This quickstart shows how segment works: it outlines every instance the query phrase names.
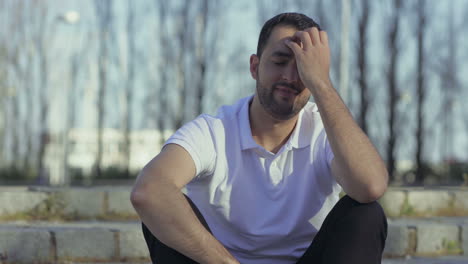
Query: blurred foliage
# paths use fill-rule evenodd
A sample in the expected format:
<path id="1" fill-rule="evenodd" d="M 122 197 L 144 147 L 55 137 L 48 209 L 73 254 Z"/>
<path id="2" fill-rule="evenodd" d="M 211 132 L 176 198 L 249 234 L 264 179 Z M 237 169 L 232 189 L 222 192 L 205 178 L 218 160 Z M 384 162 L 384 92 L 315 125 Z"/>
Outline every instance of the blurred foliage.
<path id="1" fill-rule="evenodd" d="M 134 173 L 128 172 L 125 170 L 116 166 L 110 166 L 112 167 L 103 168 L 102 171 L 101 176 L 96 178 L 97 179 L 133 179 L 137 176 Z"/>
<path id="2" fill-rule="evenodd" d="M 22 169 L 15 167 L 8 167 L 4 168 L 0 168 L 0 180 L 2 181 L 11 182 L 22 181 L 26 182 L 33 181 L 38 178 L 38 174 L 35 170 L 31 169 Z"/>
<path id="3" fill-rule="evenodd" d="M 101 169 L 101 173 L 100 177 L 95 177 L 89 173 L 84 172 L 83 170 L 78 168 L 74 168 L 70 169 L 70 175 L 72 184 L 81 185 L 91 185 L 97 181 L 110 181 L 129 180 L 133 181 L 136 178 L 137 174 L 136 172 L 127 172 L 125 169 L 115 166 L 105 168 Z"/>
<path id="4" fill-rule="evenodd" d="M 468 173 L 468 163 L 464 163 L 459 161 L 454 161 L 456 162 L 451 162 L 447 163 L 447 167 L 448 173 L 449 178 L 459 181 L 465 182 L 466 180 L 466 176 Z"/>
<path id="5" fill-rule="evenodd" d="M 416 166 L 408 170 L 400 172 L 397 178 L 398 180 L 393 183 L 399 185 L 414 185 L 414 184 L 427 186 L 436 185 L 459 185 L 466 184 L 468 171 L 468 163 L 457 161 L 450 161 L 443 163 L 435 164 L 423 163 L 424 183 L 415 183 Z"/>
<path id="6" fill-rule="evenodd" d="M 128 174 L 124 169 L 117 167 L 110 167 L 106 168 L 103 168 L 101 177 L 94 177 L 90 174 L 85 172 L 79 168 L 72 168 L 68 171 L 71 178 L 72 185 L 91 185 L 97 181 L 114 181 L 124 180 L 133 181 L 136 177 L 138 173 L 130 171 Z M 47 183 L 47 180 L 40 181 L 37 172 L 32 169 L 25 169 L 9 167 L 10 168 L 0 168 L 0 184 L 36 184 Z"/>
<path id="7" fill-rule="evenodd" d="M 450 161 L 440 164 L 431 164 L 425 163 L 423 168 L 425 179 L 422 185 L 428 186 L 441 185 L 450 185 L 454 186 L 461 185 L 468 185 L 468 162 Z M 138 173 L 133 171 L 128 172 L 122 168 L 115 166 L 102 168 L 102 173 L 100 177 L 95 177 L 89 173 L 79 168 L 72 168 L 68 171 L 71 178 L 72 185 L 92 185 L 98 182 L 114 182 L 125 181 L 132 182 L 136 178 Z M 38 174 L 35 170 L 11 167 L 0 168 L 0 184 L 42 184 L 38 178 Z M 416 168 L 414 167 L 408 170 L 399 172 L 393 185 L 405 186 L 406 185 L 414 185 Z"/>

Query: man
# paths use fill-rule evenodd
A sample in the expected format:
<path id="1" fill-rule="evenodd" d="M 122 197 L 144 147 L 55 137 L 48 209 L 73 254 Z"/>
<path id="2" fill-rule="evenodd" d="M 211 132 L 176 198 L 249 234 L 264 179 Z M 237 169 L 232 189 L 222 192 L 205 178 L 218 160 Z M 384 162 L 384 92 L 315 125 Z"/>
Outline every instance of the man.
<path id="1" fill-rule="evenodd" d="M 202 115 L 180 128 L 166 143 L 161 152 L 142 170 L 132 191 L 131 200 L 143 223 L 143 231 L 154 263 L 260 263 L 264 264 L 301 263 L 380 263 L 386 236 L 386 218 L 380 206 L 375 201 L 386 191 L 388 175 L 383 161 L 369 140 L 356 123 L 329 79 L 330 57 L 327 35 L 313 20 L 302 14 L 286 13 L 275 16 L 265 23 L 260 34 L 257 53 L 250 56 L 250 71 L 257 84 L 254 96 L 239 100 L 236 104 L 220 108 L 217 116 Z M 339 199 L 341 186 L 347 195 Z M 312 94 L 316 104 L 307 101 Z M 188 198 L 181 191 L 186 185 Z"/>

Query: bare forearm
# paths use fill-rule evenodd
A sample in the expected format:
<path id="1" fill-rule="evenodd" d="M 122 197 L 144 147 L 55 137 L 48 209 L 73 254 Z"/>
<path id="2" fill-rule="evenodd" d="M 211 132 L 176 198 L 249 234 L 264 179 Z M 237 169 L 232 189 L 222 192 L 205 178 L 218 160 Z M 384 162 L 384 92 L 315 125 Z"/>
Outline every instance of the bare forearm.
<path id="1" fill-rule="evenodd" d="M 376 199 L 383 194 L 387 185 L 387 173 L 384 163 L 369 139 L 358 126 L 344 103 L 332 85 L 329 77 L 330 65 L 330 53 L 327 32 L 318 30 L 315 26 L 302 31 L 297 31 L 293 37 L 301 40 L 301 46 L 290 40 L 285 40 L 285 44 L 294 52 L 298 71 L 301 80 L 310 91 L 314 97 L 320 112 L 335 158 L 332 164 L 333 173 L 346 192 L 353 198 L 361 202 L 366 202 Z"/>
<path id="2" fill-rule="evenodd" d="M 232 256 L 206 229 L 200 222 L 182 193 L 174 186 L 162 184 L 150 194 L 146 191 L 145 198 L 141 198 L 139 202 L 134 201 L 134 205 L 143 222 L 147 225 L 151 232 L 157 236 L 163 243 L 194 260 L 200 263 L 238 263 Z M 139 199 L 136 198 L 131 201 Z"/>
<path id="3" fill-rule="evenodd" d="M 314 89 L 313 94 L 321 115 L 328 137 L 331 146 L 335 156 L 335 161 L 340 169 L 335 177 L 341 177 L 340 182 L 349 195 L 356 199 L 364 202 L 376 199 L 385 191 L 387 184 L 388 176 L 385 164 L 373 145 L 367 136 L 356 123 L 348 109 L 335 89 L 330 82 L 319 86 Z"/>

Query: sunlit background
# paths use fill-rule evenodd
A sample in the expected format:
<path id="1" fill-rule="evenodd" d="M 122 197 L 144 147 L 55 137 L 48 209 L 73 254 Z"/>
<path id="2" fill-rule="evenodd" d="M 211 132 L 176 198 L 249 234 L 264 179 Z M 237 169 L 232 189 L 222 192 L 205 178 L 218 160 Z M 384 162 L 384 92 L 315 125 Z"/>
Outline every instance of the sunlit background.
<path id="1" fill-rule="evenodd" d="M 329 34 L 332 52 L 332 80 L 359 123 L 375 144 L 387 163 L 394 185 L 460 185 L 468 183 L 468 109 L 465 104 L 468 97 L 468 45 L 468 1 L 402 0 L 375 1 L 365 0 L 299 0 L 293 1 L 237 0 L 183 0 L 171 1 L 149 0 L 69 0 L 0 0 L 0 184 L 75 185 L 91 185 L 132 182 L 141 168 L 158 153 L 164 140 L 181 125 L 202 113 L 214 113 L 218 107 L 254 93 L 255 84 L 249 73 L 249 56 L 255 52 L 260 27 L 267 19 L 280 12 L 293 11 L 305 13 L 316 20 Z"/>

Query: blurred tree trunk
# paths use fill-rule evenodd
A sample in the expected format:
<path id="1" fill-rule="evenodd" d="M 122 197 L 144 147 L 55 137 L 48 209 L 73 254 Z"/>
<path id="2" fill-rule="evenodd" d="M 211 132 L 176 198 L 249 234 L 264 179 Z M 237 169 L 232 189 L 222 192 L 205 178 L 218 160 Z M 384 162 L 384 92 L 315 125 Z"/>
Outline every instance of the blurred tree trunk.
<path id="1" fill-rule="evenodd" d="M 7 104 L 8 93 L 6 81 L 7 75 L 7 67 L 2 66 L 8 64 L 6 53 L 6 49 L 3 42 L 0 42 L 0 169 L 4 168 L 7 164 L 7 159 L 6 161 L 7 156 L 5 154 L 6 133 L 7 110 L 6 108 Z M 0 9 L 4 7 L 0 2 Z"/>
<path id="2" fill-rule="evenodd" d="M 123 154 L 124 158 L 123 160 L 124 164 L 122 165 L 125 173 L 126 177 L 130 176 L 129 168 L 131 156 L 131 141 L 130 134 L 133 114 L 133 96 L 135 73 L 136 54 L 135 37 L 136 39 L 135 30 L 135 9 L 133 0 L 128 0 L 127 5 L 127 23 L 126 27 L 127 31 L 127 76 L 125 88 L 123 119 Z"/>
<path id="3" fill-rule="evenodd" d="M 198 7 L 198 11 L 196 19 L 198 23 L 194 29 L 194 34 L 192 38 L 194 40 L 193 44 L 195 48 L 194 58 L 196 69 L 194 78 L 196 83 L 195 108 L 195 116 L 204 113 L 205 109 L 205 101 L 210 88 L 208 80 L 208 75 L 209 67 L 216 71 L 218 64 L 218 51 L 219 33 L 221 20 L 218 16 L 221 1 L 216 1 L 202 0 Z"/>
<path id="4" fill-rule="evenodd" d="M 31 34 L 25 34 L 24 57 L 25 55 L 27 63 L 26 65 L 24 83 L 24 88 L 26 92 L 24 93 L 25 99 L 25 105 L 24 103 L 25 112 L 24 129 L 25 155 L 22 166 L 25 171 L 32 172 L 38 169 L 35 167 L 37 163 L 37 154 L 34 148 L 34 144 L 33 139 L 35 138 L 34 123 L 34 101 L 35 97 L 34 92 L 34 68 L 35 48 L 30 44 L 34 38 Z M 41 8 L 37 6 L 42 4 L 41 3 L 35 2 L 30 2 L 24 10 L 25 14 L 24 23 L 30 27 L 35 24 L 35 20 L 40 19 L 35 11 Z"/>
<path id="5" fill-rule="evenodd" d="M 19 168 L 21 158 L 19 141 L 20 136 L 19 134 L 21 121 L 20 110 L 20 96 L 21 82 L 23 75 L 21 67 L 19 60 L 20 53 L 19 48 L 20 43 L 15 43 L 13 50 L 10 50 L 9 54 L 9 58 L 11 67 L 14 71 L 14 75 L 10 75 L 9 81 L 9 85 L 13 91 L 10 101 L 11 112 L 10 121 L 9 128 L 10 126 L 11 142 L 11 146 L 12 162 L 10 166 L 11 170 L 15 170 Z M 15 30 L 20 30 L 22 29 L 15 28 Z"/>
<path id="6" fill-rule="evenodd" d="M 441 80 L 443 89 L 442 94 L 442 113 L 441 113 L 443 128 L 442 127 L 443 142 L 442 155 L 446 163 L 446 174 L 447 180 L 450 180 L 451 165 L 456 159 L 456 155 L 454 151 L 458 132 L 456 126 L 457 122 L 455 105 L 461 100 L 456 97 L 461 94 L 460 89 L 461 85 L 458 79 L 457 72 L 459 68 L 457 51 L 458 47 L 458 39 L 459 33 L 466 25 L 457 29 L 455 23 L 455 7 L 453 2 L 448 3 L 448 11 L 447 30 L 448 38 L 444 42 L 447 48 L 447 53 L 441 61 L 441 68 L 439 71 L 441 75 Z"/>
<path id="7" fill-rule="evenodd" d="M 419 185 L 423 183 L 425 171 L 424 163 L 423 161 L 425 129 L 424 106 L 426 95 L 425 77 L 424 74 L 426 65 L 425 52 L 426 17 L 426 1 L 422 0 L 419 0 L 417 7 L 418 12 L 417 35 L 417 106 L 417 116 L 416 139 L 416 171 L 415 184 Z"/>
<path id="8" fill-rule="evenodd" d="M 21 149 L 20 142 L 22 121 L 20 109 L 22 95 L 22 91 L 25 81 L 25 72 L 23 60 L 23 51 L 26 35 L 26 31 L 24 17 L 25 7 L 23 2 L 10 2 L 11 15 L 7 17 L 10 23 L 6 23 L 7 29 L 10 35 L 7 45 L 6 55 L 10 71 L 7 70 L 7 84 L 12 93 L 9 99 L 11 115 L 9 118 L 8 126 L 11 139 L 11 147 L 10 151 L 12 159 L 10 167 L 13 170 L 20 169 L 24 162 L 23 155 L 21 155 Z"/>
<path id="9" fill-rule="evenodd" d="M 367 121 L 367 117 L 369 105 L 369 97 L 367 75 L 367 54 L 368 48 L 367 44 L 368 40 L 369 17 L 370 9 L 369 0 L 362 0 L 361 15 L 358 24 L 358 52 L 357 50 L 358 58 L 358 80 L 360 88 L 360 106 L 359 117 L 358 121 L 362 129 L 366 133 L 368 133 Z"/>
<path id="10" fill-rule="evenodd" d="M 9 157 L 4 157 L 10 160 L 4 162 L 11 164 L 11 169 L 18 169 L 28 174 L 32 172 L 32 168 L 38 165 L 32 142 L 34 131 L 33 127 L 34 121 L 34 108 L 33 99 L 36 98 L 34 92 L 34 79 L 35 56 L 33 54 L 44 38 L 39 35 L 46 33 L 44 27 L 46 11 L 46 7 L 44 3 L 17 1 L 2 1 L 2 6 L 7 12 L 0 15 L 4 20 L 4 32 L 1 34 L 8 37 L 1 40 L 2 52 L 5 66 L 5 70 L 2 82 L 5 86 L 5 101 L 6 109 L 10 111 L 9 116 L 5 116 L 4 125 L 8 130 L 8 133 L 2 133 L 3 143 L 2 151 L 5 151 L 4 147 L 9 146 Z M 39 54 L 39 58 L 46 58 L 46 55 L 42 56 Z M 8 145 L 4 143 L 10 141 Z"/>
<path id="11" fill-rule="evenodd" d="M 159 70 L 161 76 L 159 84 L 158 102 L 160 111 L 157 116 L 158 129 L 163 133 L 169 128 L 174 129 L 181 127 L 184 123 L 205 111 L 204 104 L 207 95 L 208 83 L 208 73 L 210 69 L 216 69 L 218 58 L 218 33 L 221 26 L 218 17 L 220 2 L 206 0 L 192 1 L 185 0 L 179 5 L 172 5 L 168 2 L 155 1 L 158 12 L 160 28 L 158 33 L 162 52 Z M 165 139 L 161 137 L 161 144 Z"/>
<path id="12" fill-rule="evenodd" d="M 47 8 L 40 6 L 37 13 L 38 17 L 37 25 L 36 40 L 37 57 L 39 62 L 39 85 L 38 90 L 40 106 L 39 113 L 39 137 L 38 156 L 37 160 L 38 164 L 37 167 L 39 175 L 39 183 L 48 183 L 48 174 L 45 167 L 45 160 L 46 148 L 50 141 L 50 137 L 48 125 L 49 113 L 49 73 L 48 52 L 48 48 L 47 44 L 48 40 L 46 32 L 46 26 Z"/>
<path id="13" fill-rule="evenodd" d="M 20 155 L 20 143 L 19 145 L 20 138 L 19 131 L 21 119 L 20 117 L 19 106 L 20 102 L 19 101 L 19 94 L 18 90 L 20 85 L 16 85 L 11 89 L 14 89 L 14 93 L 11 99 L 11 106 L 10 127 L 11 139 L 12 145 L 11 143 L 12 162 L 10 167 L 13 171 L 19 169 L 19 162 L 21 158 Z"/>
<path id="14" fill-rule="evenodd" d="M 190 27 L 191 20 L 190 15 L 189 0 L 185 0 L 184 4 L 181 8 L 177 13 L 176 17 L 179 17 L 180 21 L 182 21 L 177 28 L 176 36 L 175 36 L 180 46 L 178 51 L 172 54 L 173 58 L 175 57 L 175 76 L 177 89 L 180 94 L 177 101 L 179 106 L 186 108 L 187 104 L 189 103 L 188 92 L 187 74 L 185 62 L 187 58 L 186 57 L 189 52 L 190 48 L 190 31 L 186 29 Z M 180 128 L 187 119 L 188 119 L 184 109 L 180 110 L 176 111 L 172 114 L 174 121 L 174 129 Z M 166 45 L 171 42 L 167 40 L 165 44 Z M 166 36 L 170 36 L 167 33 Z M 167 75 L 166 77 L 166 83 L 167 81 Z"/>
<path id="15" fill-rule="evenodd" d="M 153 102 L 157 102 L 157 110 L 155 115 L 157 127 L 160 133 L 159 141 L 162 146 L 166 139 L 164 135 L 165 131 L 174 128 L 179 128 L 185 120 L 186 116 L 184 111 L 187 106 L 188 101 L 186 81 L 186 54 L 191 52 L 190 47 L 189 40 L 192 21 L 190 18 L 190 1 L 183 0 L 183 3 L 176 7 L 169 2 L 161 1 L 155 1 L 159 26 L 157 34 L 158 34 L 161 48 L 159 55 L 161 59 L 158 65 L 157 71 L 159 75 L 159 79 Z"/>
<path id="16" fill-rule="evenodd" d="M 207 37 L 207 24 L 210 17 L 210 7 L 216 4 L 214 1 L 202 0 L 199 13 L 196 18 L 198 22 L 198 34 L 194 36 L 195 44 L 195 64 L 197 73 L 196 80 L 196 89 L 197 93 L 195 97 L 196 99 L 195 105 L 196 107 L 196 116 L 203 113 L 203 99 L 205 95 L 206 83 L 207 57 L 206 59 Z"/>
<path id="17" fill-rule="evenodd" d="M 342 98 L 351 110 L 351 101 L 349 95 L 349 64 L 350 58 L 349 54 L 350 44 L 350 31 L 349 26 L 351 19 L 351 5 L 349 0 L 341 0 L 341 11 L 340 40 L 340 47 L 336 49 L 340 55 L 335 57 L 340 59 L 335 65 L 339 68 L 339 78 L 338 89 Z M 324 4 L 320 4 L 321 12 L 320 13 L 321 17 L 327 11 L 324 11 Z M 321 3 L 324 1 L 319 1 Z"/>
<path id="18" fill-rule="evenodd" d="M 84 86 L 80 85 L 80 81 L 87 78 L 83 74 L 88 69 L 89 69 L 86 57 L 86 52 L 90 49 L 89 46 L 91 42 L 86 41 L 90 37 L 84 36 L 82 31 L 76 34 L 76 50 L 70 54 L 69 61 L 69 74 L 70 78 L 69 85 L 69 89 L 67 89 L 67 96 L 66 100 L 67 114 L 65 122 L 64 137 L 64 144 L 63 148 L 64 156 L 62 161 L 64 170 L 63 184 L 68 185 L 72 184 L 73 176 L 71 172 L 70 162 L 69 158 L 74 149 L 76 151 L 77 142 L 76 138 L 72 138 L 70 133 L 72 129 L 77 127 L 76 120 L 79 102 L 83 99 L 81 92 L 85 90 Z M 75 145 L 75 149 L 71 147 Z M 70 143 L 76 143 L 73 145 Z"/>
<path id="19" fill-rule="evenodd" d="M 388 123 L 387 159 L 387 166 L 391 182 L 394 178 L 396 162 L 395 151 L 397 143 L 396 122 L 397 106 L 399 94 L 398 92 L 397 65 L 399 58 L 399 51 L 398 40 L 400 17 L 400 13 L 402 4 L 402 0 L 393 0 L 393 14 L 390 23 L 390 27 L 388 35 L 389 51 L 389 56 L 390 60 L 389 65 L 387 79 L 389 116 Z"/>
<path id="20" fill-rule="evenodd" d="M 25 94 L 26 99 L 25 108 L 26 115 L 24 125 L 24 140 L 26 148 L 25 151 L 26 154 L 24 158 L 23 167 L 27 171 L 31 170 L 34 165 L 35 157 L 33 149 L 33 137 L 34 133 L 33 128 L 33 120 L 34 122 L 33 109 L 34 104 L 33 97 L 34 88 L 33 73 L 33 62 L 34 54 L 29 50 L 27 50 L 26 53 L 28 63 L 26 67 L 25 77 L 25 87 L 24 87 L 27 91 Z"/>
<path id="21" fill-rule="evenodd" d="M 96 16 L 98 23 L 99 40 L 98 55 L 98 89 L 97 108 L 98 112 L 97 123 L 97 150 L 93 168 L 94 175 L 92 176 L 99 178 L 102 174 L 103 141 L 103 132 L 105 120 L 105 107 L 108 72 L 108 64 L 110 56 L 109 53 L 109 46 L 108 44 L 111 32 L 112 12 L 112 1 L 108 0 L 94 0 Z"/>
<path id="22" fill-rule="evenodd" d="M 61 183 L 65 185 L 70 185 L 72 180 L 70 176 L 70 170 L 69 157 L 71 152 L 70 145 L 70 130 L 75 127 L 76 111 L 76 106 L 78 99 L 77 91 L 78 87 L 78 74 L 80 66 L 82 65 L 79 58 L 81 54 L 74 54 L 70 60 L 71 67 L 70 68 L 70 88 L 67 95 L 67 105 L 68 109 L 66 119 L 64 133 L 64 154 L 63 159 L 64 173 L 63 177 L 65 182 Z"/>

